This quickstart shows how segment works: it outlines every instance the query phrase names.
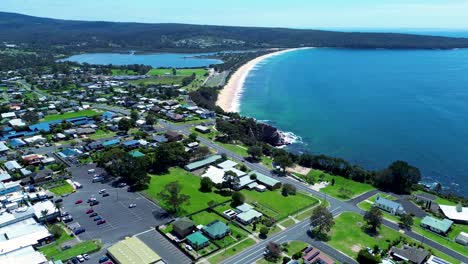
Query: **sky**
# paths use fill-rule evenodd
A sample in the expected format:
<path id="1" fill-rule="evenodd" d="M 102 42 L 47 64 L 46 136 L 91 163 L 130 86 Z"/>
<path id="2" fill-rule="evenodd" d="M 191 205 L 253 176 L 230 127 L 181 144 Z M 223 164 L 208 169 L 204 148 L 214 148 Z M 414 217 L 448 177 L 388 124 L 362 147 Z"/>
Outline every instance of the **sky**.
<path id="1" fill-rule="evenodd" d="M 162 23 L 181 23 L 223 25 L 310 28 L 336 28 L 403 29 L 407 28 L 418 29 L 439 29 L 468 30 L 468 0 L 314 0 L 180 0 L 176 1 L 162 0 L 0 0 L 0 11 L 12 12 L 44 17 L 79 20 Z"/>

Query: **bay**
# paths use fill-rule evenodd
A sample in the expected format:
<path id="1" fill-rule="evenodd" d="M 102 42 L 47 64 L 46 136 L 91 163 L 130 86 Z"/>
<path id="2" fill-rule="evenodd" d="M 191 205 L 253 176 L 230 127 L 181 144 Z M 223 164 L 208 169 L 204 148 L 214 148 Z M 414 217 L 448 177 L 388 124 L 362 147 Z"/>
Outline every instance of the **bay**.
<path id="1" fill-rule="evenodd" d="M 464 195 L 468 194 L 468 50 L 356 50 L 324 48 L 294 51 L 270 58 L 257 65 L 245 81 L 240 110 L 241 114 L 271 123 L 281 130 L 291 132 L 300 137 L 300 141 L 287 147 L 294 151 L 305 151 L 340 157 L 369 169 L 382 169 L 395 160 L 404 160 L 421 169 L 425 182 L 439 181 L 446 187 Z"/>

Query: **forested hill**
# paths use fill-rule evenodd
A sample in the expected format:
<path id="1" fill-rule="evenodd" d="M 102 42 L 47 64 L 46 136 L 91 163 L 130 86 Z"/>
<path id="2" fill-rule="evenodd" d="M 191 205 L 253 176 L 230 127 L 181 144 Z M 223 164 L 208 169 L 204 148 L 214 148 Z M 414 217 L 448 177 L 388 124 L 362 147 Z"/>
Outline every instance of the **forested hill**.
<path id="1" fill-rule="evenodd" d="M 158 51 L 162 50 L 183 51 L 207 51 L 277 47 L 299 47 L 304 46 L 327 47 L 362 48 L 417 49 L 444 49 L 468 47 L 468 38 L 456 38 L 384 33 L 357 33 L 275 28 L 238 27 L 179 24 L 157 24 L 75 21 L 61 20 L 35 17 L 11 13 L 0 12 L 0 42 L 26 45 L 36 49 L 61 49 L 67 53 L 75 51 L 122 50 Z"/>

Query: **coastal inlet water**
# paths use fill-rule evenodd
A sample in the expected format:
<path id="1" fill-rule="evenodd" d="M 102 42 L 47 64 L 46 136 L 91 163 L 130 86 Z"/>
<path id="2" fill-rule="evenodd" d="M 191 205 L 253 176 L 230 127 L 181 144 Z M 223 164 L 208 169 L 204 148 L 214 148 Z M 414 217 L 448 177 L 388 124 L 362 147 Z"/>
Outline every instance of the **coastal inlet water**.
<path id="1" fill-rule="evenodd" d="M 139 64 L 148 65 L 156 68 L 161 67 L 174 67 L 178 68 L 193 67 L 205 67 L 214 64 L 219 64 L 224 63 L 220 60 L 200 57 L 197 56 L 203 56 L 210 55 L 213 53 L 182 54 L 167 53 L 149 54 L 136 54 L 104 53 L 87 53 L 83 54 L 75 55 L 61 61 L 70 61 L 74 62 L 104 65 L 112 64 L 113 65 L 122 65 Z"/>
<path id="2" fill-rule="evenodd" d="M 395 160 L 404 160 L 420 169 L 426 182 L 439 181 L 446 187 L 463 195 L 468 196 L 468 50 L 358 50 L 336 49 L 311 49 L 291 52 L 270 58 L 258 64 L 246 79 L 240 107 L 241 114 L 263 120 L 276 126 L 281 130 L 292 132 L 302 140 L 288 147 L 295 151 L 305 151 L 340 157 L 369 169 L 382 169 Z"/>

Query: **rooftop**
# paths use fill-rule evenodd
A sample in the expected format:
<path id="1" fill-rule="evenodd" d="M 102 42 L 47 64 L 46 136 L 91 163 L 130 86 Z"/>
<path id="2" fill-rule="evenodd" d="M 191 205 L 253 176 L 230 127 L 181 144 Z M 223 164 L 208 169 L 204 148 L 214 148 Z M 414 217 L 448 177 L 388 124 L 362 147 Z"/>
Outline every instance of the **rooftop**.
<path id="1" fill-rule="evenodd" d="M 455 206 L 443 205 L 439 205 L 440 209 L 446 217 L 452 220 L 457 221 L 468 222 L 468 207 L 463 207 L 460 205 Z"/>
<path id="2" fill-rule="evenodd" d="M 198 232 L 193 233 L 186 237 L 187 240 L 193 245 L 200 246 L 210 241 L 209 240 L 209 239 L 204 236 L 200 231 L 196 231 Z"/>
<path id="3" fill-rule="evenodd" d="M 222 158 L 221 155 L 214 155 L 204 159 L 191 163 L 185 166 L 186 169 L 191 171 L 192 170 L 198 169 L 210 164 L 211 164 L 221 159 Z"/>
<path id="4" fill-rule="evenodd" d="M 203 231 L 210 235 L 212 237 L 216 237 L 221 236 L 225 234 L 229 231 L 229 227 L 224 223 L 218 220 L 216 220 L 203 227 Z"/>
<path id="5" fill-rule="evenodd" d="M 150 248 L 146 244 L 136 237 L 130 237 L 117 243 L 107 249 L 109 253 L 114 258 L 121 264 L 136 264 L 134 263 L 143 264 L 149 264 L 154 263 L 162 259 L 158 254 L 157 254 Z"/>
<path id="6" fill-rule="evenodd" d="M 428 216 L 427 216 L 422 219 L 421 224 L 436 228 L 436 229 L 440 230 L 445 233 L 448 231 L 453 223 L 453 221 L 446 219 L 441 220 Z"/>

